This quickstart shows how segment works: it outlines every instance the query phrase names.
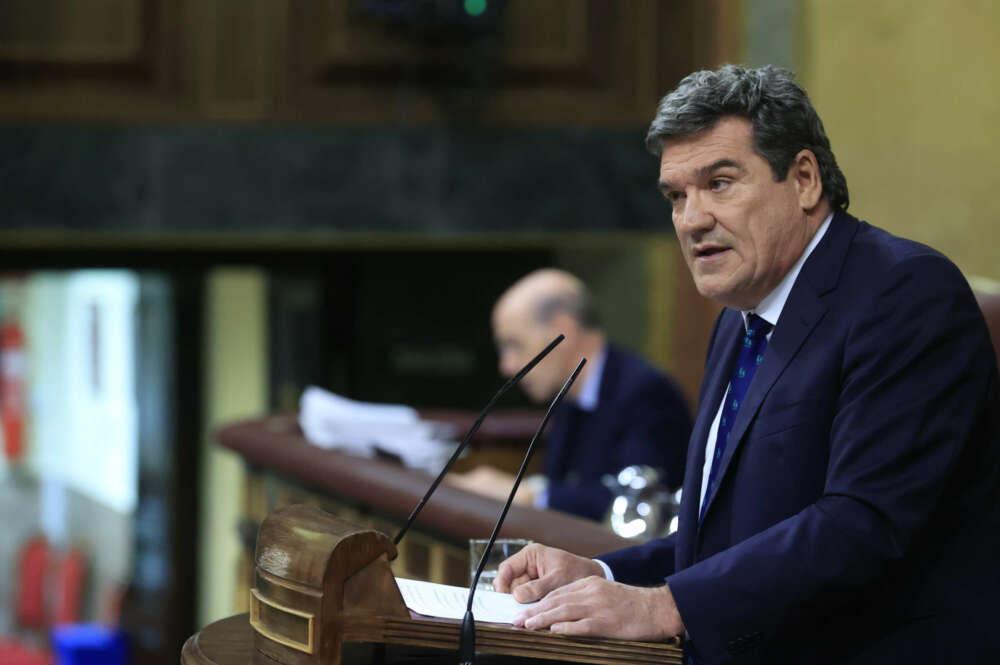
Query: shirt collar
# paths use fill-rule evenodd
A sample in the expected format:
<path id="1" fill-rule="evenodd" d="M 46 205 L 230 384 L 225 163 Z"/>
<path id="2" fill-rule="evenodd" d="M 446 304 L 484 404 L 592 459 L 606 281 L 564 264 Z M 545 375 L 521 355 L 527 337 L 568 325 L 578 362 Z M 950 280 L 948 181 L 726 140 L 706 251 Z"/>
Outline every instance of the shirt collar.
<path id="1" fill-rule="evenodd" d="M 606 344 L 588 361 L 590 367 L 584 379 L 578 396 L 575 403 L 578 408 L 587 411 L 594 411 L 598 405 L 601 381 L 607 353 Z"/>
<path id="2" fill-rule="evenodd" d="M 758 306 L 750 310 L 742 312 L 745 326 L 750 313 L 755 314 L 773 326 L 777 323 L 793 286 L 802 267 L 809 256 L 822 239 L 829 227 L 833 216 L 832 211 L 824 220 L 797 261 L 777 286 L 761 302 Z"/>

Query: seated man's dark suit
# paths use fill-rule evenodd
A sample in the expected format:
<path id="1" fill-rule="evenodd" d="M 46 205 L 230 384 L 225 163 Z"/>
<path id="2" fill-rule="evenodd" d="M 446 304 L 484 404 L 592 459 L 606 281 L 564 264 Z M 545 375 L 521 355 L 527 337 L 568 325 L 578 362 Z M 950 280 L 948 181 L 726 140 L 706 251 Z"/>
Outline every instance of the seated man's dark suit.
<path id="1" fill-rule="evenodd" d="M 720 663 L 1000 663 L 1000 471 L 1000 401 L 996 360 L 983 319 L 966 281 L 954 265 L 933 250 L 838 213 L 796 280 L 735 422 L 722 461 L 721 483 L 699 527 L 698 506 L 707 434 L 731 374 L 743 320 L 739 311 L 724 309 L 712 333 L 696 421 L 689 448 L 679 532 L 668 538 L 602 556 L 619 582 L 669 585 L 691 640 L 689 648 L 700 665 Z"/>
<path id="2" fill-rule="evenodd" d="M 611 493 L 600 481 L 604 474 L 615 474 L 628 465 L 648 465 L 660 470 L 667 485 L 672 488 L 678 487 L 683 477 L 691 420 L 681 393 L 666 375 L 632 354 L 609 344 L 606 353 L 597 406 L 590 412 L 566 402 L 555 413 L 547 442 L 544 472 L 548 479 L 548 507 L 597 520 L 602 518 L 612 499 Z"/>

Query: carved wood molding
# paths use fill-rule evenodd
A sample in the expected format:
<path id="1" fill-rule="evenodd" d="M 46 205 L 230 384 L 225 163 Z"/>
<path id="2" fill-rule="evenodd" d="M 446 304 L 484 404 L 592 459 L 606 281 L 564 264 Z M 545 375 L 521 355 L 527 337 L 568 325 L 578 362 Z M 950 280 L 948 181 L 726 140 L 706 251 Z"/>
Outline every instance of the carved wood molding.
<path id="1" fill-rule="evenodd" d="M 633 126 L 646 124 L 659 97 L 691 69 L 710 64 L 733 50 L 736 15 L 724 0 L 507 0 L 498 30 L 483 36 L 427 34 L 374 20 L 361 12 L 359 0 L 90 0 L 0 0 L 0 118 L 94 118 L 131 121 L 225 120 L 358 124 L 440 124 L 522 126 Z"/>
<path id="2" fill-rule="evenodd" d="M 379 23 L 358 12 L 353 0 L 317 0 L 292 6 L 288 29 L 302 38 L 289 45 L 288 114 L 344 122 L 453 122 L 475 124 L 644 124 L 663 89 L 659 81 L 674 83 L 691 68 L 694 56 L 691 33 L 694 17 L 690 1 L 663 3 L 653 0 L 509 0 L 499 33 L 477 39 L 422 39 L 419 33 L 398 25 Z"/>
<path id="3" fill-rule="evenodd" d="M 265 118 L 273 105 L 274 87 L 278 71 L 283 65 L 278 46 L 285 36 L 287 6 L 285 0 L 259 0 L 240 2 L 229 0 L 200 0 L 190 5 L 188 29 L 194 38 L 196 52 L 198 104 L 202 115 L 215 119 L 250 120 Z"/>
<path id="4" fill-rule="evenodd" d="M 103 63 L 131 63 L 141 56 L 145 37 L 143 33 L 143 15 L 146 8 L 141 0 L 99 0 L 83 4 L 69 0 L 5 0 L 0 6 L 0 62 L 11 63 L 17 62 L 58 64 Z"/>
<path id="5" fill-rule="evenodd" d="M 51 118 L 161 119 L 167 116 L 175 117 L 184 97 L 183 75 L 179 60 L 178 4 L 170 0 L 95 0 L 86 4 L 67 0 L 3 0 L 0 4 L 0 118 L 26 119 Z"/>

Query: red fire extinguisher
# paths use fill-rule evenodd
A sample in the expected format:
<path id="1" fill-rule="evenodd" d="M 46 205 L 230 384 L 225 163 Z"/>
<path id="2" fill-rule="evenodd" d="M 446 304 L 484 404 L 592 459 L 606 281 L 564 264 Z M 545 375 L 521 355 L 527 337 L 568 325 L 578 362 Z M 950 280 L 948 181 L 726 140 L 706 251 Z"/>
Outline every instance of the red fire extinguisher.
<path id="1" fill-rule="evenodd" d="M 24 418 L 25 410 L 24 389 L 25 359 L 24 336 L 20 326 L 15 318 L 4 322 L 0 331 L 0 420 L 2 420 L 4 452 L 9 462 L 19 461 L 24 449 Z"/>

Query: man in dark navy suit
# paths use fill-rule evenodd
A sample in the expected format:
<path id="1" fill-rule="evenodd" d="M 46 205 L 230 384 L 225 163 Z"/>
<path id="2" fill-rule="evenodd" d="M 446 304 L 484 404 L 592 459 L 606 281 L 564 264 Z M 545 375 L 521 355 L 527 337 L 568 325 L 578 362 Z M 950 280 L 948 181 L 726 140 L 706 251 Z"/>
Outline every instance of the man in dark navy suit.
<path id="1" fill-rule="evenodd" d="M 662 100 L 646 143 L 660 158 L 659 186 L 670 205 L 681 249 L 699 291 L 725 305 L 712 333 L 686 468 L 679 530 L 673 536 L 590 560 L 536 545 L 503 563 L 495 586 L 522 601 L 542 599 L 515 623 L 564 633 L 651 640 L 683 635 L 690 663 L 1000 663 L 1000 631 L 995 627 L 1000 589 L 1000 394 L 995 357 L 981 313 L 961 273 L 944 256 L 925 246 L 893 236 L 848 215 L 848 188 L 811 101 L 786 70 L 729 67 L 692 74 Z M 890 178 L 906 177 L 906 164 Z"/>
<path id="2" fill-rule="evenodd" d="M 610 504 L 613 495 L 600 481 L 605 474 L 615 474 L 628 465 L 647 465 L 658 470 L 669 489 L 679 487 L 683 477 L 687 444 L 691 429 L 690 415 L 678 389 L 666 375 L 627 351 L 608 343 L 588 292 L 581 281 L 569 273 L 554 269 L 541 269 L 521 278 L 502 295 L 493 309 L 492 324 L 498 351 L 500 373 L 509 377 L 561 332 L 567 339 L 520 381 L 520 385 L 533 401 L 543 404 L 552 399 L 583 356 L 589 359 L 566 399 L 554 415 L 546 443 L 544 475 L 523 482 L 516 500 L 524 504 L 548 507 L 600 521 Z M 466 474 L 453 476 L 451 483 L 505 500 L 513 483 L 513 476 L 489 467 L 481 467 Z"/>

